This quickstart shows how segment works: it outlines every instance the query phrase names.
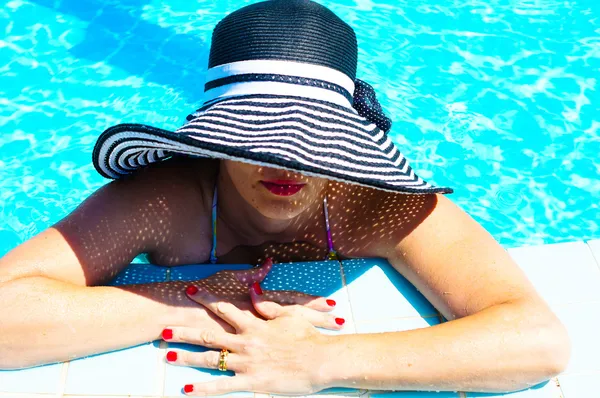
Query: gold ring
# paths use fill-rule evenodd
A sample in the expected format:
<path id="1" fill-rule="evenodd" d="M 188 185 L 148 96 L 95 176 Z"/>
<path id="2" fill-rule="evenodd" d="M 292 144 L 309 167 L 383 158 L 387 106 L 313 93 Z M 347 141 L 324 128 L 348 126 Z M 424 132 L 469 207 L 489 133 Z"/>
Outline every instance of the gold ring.
<path id="1" fill-rule="evenodd" d="M 227 371 L 227 366 L 226 362 L 229 352 L 227 349 L 222 349 L 220 352 L 219 358 L 218 369 L 220 371 Z"/>

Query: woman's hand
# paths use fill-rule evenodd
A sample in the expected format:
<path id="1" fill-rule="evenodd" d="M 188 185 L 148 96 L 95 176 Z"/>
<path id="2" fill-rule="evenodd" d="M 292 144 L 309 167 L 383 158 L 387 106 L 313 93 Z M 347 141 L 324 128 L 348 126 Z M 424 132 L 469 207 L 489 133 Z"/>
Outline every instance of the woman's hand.
<path id="1" fill-rule="evenodd" d="M 236 373 L 235 377 L 221 378 L 213 382 L 186 385 L 183 390 L 190 395 L 218 395 L 239 391 L 284 394 L 308 394 L 320 391 L 323 387 L 320 381 L 320 367 L 324 360 L 323 356 L 324 348 L 331 337 L 319 333 L 299 308 L 290 309 L 270 301 L 251 287 L 250 294 L 254 307 L 258 313 L 269 320 L 262 320 L 218 297 L 208 290 L 201 287 L 196 291 L 187 291 L 192 299 L 206 307 L 235 329 L 236 334 L 221 331 L 208 333 L 193 328 L 173 328 L 173 337 L 171 341 L 195 344 L 219 350 L 224 348 L 229 350 L 226 362 L 226 368 Z M 218 369 L 220 351 L 210 351 L 198 353 L 182 351 L 170 351 L 167 356 L 171 363 L 177 365 Z"/>
<path id="2" fill-rule="evenodd" d="M 329 329 L 339 329 L 341 325 L 336 322 L 336 318 L 328 313 L 335 307 L 335 301 L 295 291 L 267 291 L 263 293 L 260 284 L 271 270 L 273 265 L 272 261 L 269 257 L 261 266 L 252 269 L 239 271 L 220 271 L 210 277 L 191 283 L 185 291 L 192 296 L 198 288 L 203 290 L 222 301 L 231 303 L 241 310 L 257 317 L 262 316 L 255 310 L 248 292 L 251 287 L 278 308 L 281 313 L 292 313 L 300 314 L 310 321 L 313 325 Z M 217 317 L 213 316 L 227 331 L 233 331 L 229 325 L 224 323 Z M 195 327 L 191 322 L 185 322 L 185 326 Z M 279 312 L 273 316 L 279 316 Z"/>

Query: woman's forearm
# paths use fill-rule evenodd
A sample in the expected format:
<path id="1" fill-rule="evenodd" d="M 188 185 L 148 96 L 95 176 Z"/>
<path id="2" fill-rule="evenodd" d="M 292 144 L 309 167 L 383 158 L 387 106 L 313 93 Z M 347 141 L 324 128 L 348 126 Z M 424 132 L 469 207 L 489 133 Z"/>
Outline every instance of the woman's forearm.
<path id="1" fill-rule="evenodd" d="M 385 390 L 417 390 L 505 392 L 523 389 L 549 379 L 564 370 L 570 353 L 570 345 L 565 329 L 551 312 L 545 310 L 545 306 L 528 303 L 515 302 L 494 306 L 473 315 L 431 327 L 409 331 L 378 334 L 331 336 L 325 357 L 327 362 L 322 365 L 321 372 L 324 376 L 323 384 L 327 387 L 331 386 Z"/>
<path id="2" fill-rule="evenodd" d="M 0 369 L 15 369 L 68 360 L 88 355 L 132 346 L 160 338 L 163 328 L 170 325 L 179 325 L 185 310 L 186 316 L 197 311 L 199 319 L 210 320 L 204 308 L 190 301 L 185 295 L 185 282 L 171 282 L 115 287 L 82 287 L 42 277 L 30 277 L 11 281 L 0 284 Z"/>

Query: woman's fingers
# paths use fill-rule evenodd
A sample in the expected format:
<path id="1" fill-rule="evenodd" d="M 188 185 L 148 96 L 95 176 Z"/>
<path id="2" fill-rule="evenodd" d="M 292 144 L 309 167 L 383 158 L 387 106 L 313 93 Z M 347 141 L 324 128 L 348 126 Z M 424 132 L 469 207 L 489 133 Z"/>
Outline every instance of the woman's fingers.
<path id="1" fill-rule="evenodd" d="M 221 395 L 234 392 L 251 392 L 253 383 L 250 377 L 242 375 L 237 375 L 233 377 L 220 378 L 214 381 L 203 383 L 198 383 L 185 385 L 183 391 L 189 396 L 202 396 Z"/>
<path id="2" fill-rule="evenodd" d="M 193 352 L 181 350 L 171 350 L 167 352 L 166 359 L 168 363 L 179 366 L 213 369 L 219 369 L 220 351 Z M 239 370 L 239 357 L 234 353 L 229 352 L 227 356 L 226 361 L 226 365 L 227 369 L 235 372 Z"/>
<path id="3" fill-rule="evenodd" d="M 230 302 L 222 301 L 203 287 L 190 286 L 186 291 L 187 295 L 192 299 L 208 309 L 235 328 L 238 333 L 242 332 L 250 327 L 257 326 L 256 323 L 260 321 L 258 318 L 252 317 L 247 313 L 240 309 Z"/>
<path id="4" fill-rule="evenodd" d="M 298 305 L 283 306 L 268 299 L 265 294 L 258 294 L 261 292 L 251 287 L 250 294 L 254 307 L 258 313 L 266 319 L 270 320 L 284 316 L 301 316 L 314 326 L 332 330 L 341 330 L 345 321 L 341 318 L 337 317 L 331 314 L 326 313 L 306 307 Z"/>
<path id="5" fill-rule="evenodd" d="M 243 271 L 236 271 L 234 274 L 240 283 L 247 284 L 245 285 L 249 286 L 256 282 L 261 283 L 269 273 L 272 269 L 273 263 L 271 258 L 267 258 L 261 266 L 251 269 Z"/>
<path id="6" fill-rule="evenodd" d="M 163 333 L 163 339 L 169 342 L 193 344 L 210 348 L 220 349 L 225 348 L 234 351 L 241 351 L 243 347 L 242 337 L 238 335 L 225 332 L 213 329 L 205 329 L 182 327 L 172 327 L 164 330 Z"/>
<path id="7" fill-rule="evenodd" d="M 336 303 L 334 300 L 323 298 L 325 297 L 311 295 L 296 291 L 283 291 L 265 291 L 264 296 L 266 299 L 282 305 L 299 305 L 319 311 L 326 312 L 332 311 L 336 307 Z"/>

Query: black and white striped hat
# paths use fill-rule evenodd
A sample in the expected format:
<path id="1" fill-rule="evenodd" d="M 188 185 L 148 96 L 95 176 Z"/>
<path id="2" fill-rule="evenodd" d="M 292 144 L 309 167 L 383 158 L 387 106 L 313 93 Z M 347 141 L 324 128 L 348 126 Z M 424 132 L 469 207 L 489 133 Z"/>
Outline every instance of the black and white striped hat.
<path id="1" fill-rule="evenodd" d="M 177 155 L 186 155 L 227 159 L 296 171 L 304 174 L 403 193 L 451 193 L 452 189 L 435 187 L 418 177 L 387 134 L 392 121 L 384 115 L 371 86 L 356 78 L 357 46 L 354 30 L 326 8 L 310 0 L 270 0 L 246 6 L 223 19 L 213 31 L 203 106 L 187 118 L 187 123 L 174 132 L 139 124 L 122 124 L 107 129 L 99 138 L 93 152 L 94 164 L 99 173 L 108 178 L 118 178 L 144 166 Z"/>

